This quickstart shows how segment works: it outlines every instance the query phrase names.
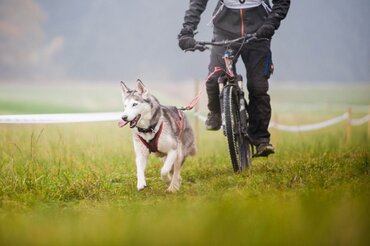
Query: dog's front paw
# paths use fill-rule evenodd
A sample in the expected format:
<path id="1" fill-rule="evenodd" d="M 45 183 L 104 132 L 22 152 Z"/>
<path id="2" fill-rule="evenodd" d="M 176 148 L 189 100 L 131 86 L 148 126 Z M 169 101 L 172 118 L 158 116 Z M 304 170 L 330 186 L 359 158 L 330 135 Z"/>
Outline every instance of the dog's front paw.
<path id="1" fill-rule="evenodd" d="M 137 184 L 137 190 L 140 191 L 144 189 L 145 187 L 146 189 L 146 183 L 145 182 L 141 182 Z"/>

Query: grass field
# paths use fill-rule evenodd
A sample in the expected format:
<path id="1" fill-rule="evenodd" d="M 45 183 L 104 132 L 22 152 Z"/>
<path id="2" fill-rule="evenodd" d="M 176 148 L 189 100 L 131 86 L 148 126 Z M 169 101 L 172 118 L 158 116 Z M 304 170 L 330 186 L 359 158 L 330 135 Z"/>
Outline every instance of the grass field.
<path id="1" fill-rule="evenodd" d="M 370 175 L 369 156 L 370 142 L 367 136 L 367 124 L 354 128 L 351 144 L 345 142 L 345 122 L 332 127 L 316 131 L 298 134 L 273 131 L 272 141 L 277 146 L 277 154 L 266 159 L 255 159 L 251 171 L 241 174 L 234 174 L 228 158 L 225 140 L 221 133 L 207 132 L 201 128 L 199 139 L 199 155 L 187 160 L 182 170 L 183 183 L 179 192 L 175 194 L 165 193 L 166 185 L 159 179 L 160 159 L 151 157 L 147 171 L 148 188 L 141 192 L 136 191 L 136 177 L 130 130 L 116 128 L 116 121 L 107 123 L 36 125 L 0 125 L 0 245 L 7 245 L 111 245 L 263 245 L 267 244 L 302 245 L 370 245 Z M 114 94 L 116 86 L 77 86 L 73 89 L 61 86 L 56 89 L 39 86 L 0 85 L 0 114 L 100 111 L 115 111 L 120 109 L 119 94 Z M 370 105 L 369 86 L 362 85 L 357 87 L 335 86 L 321 89 L 308 87 L 282 87 L 272 88 L 273 104 L 281 122 L 288 124 L 301 124 L 318 121 L 342 114 L 349 105 Z M 361 109 L 353 113 L 359 117 L 367 113 Z M 162 101 L 171 101 L 166 95 L 166 91 L 162 91 Z M 338 95 L 325 96 L 330 90 Z M 187 100 L 192 95 L 182 97 Z"/>

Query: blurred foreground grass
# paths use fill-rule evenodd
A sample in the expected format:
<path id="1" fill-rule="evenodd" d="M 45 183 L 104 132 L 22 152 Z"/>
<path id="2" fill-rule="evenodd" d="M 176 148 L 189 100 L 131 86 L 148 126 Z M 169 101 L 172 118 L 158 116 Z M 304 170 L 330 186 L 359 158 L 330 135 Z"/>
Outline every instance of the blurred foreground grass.
<path id="1" fill-rule="evenodd" d="M 350 145 L 345 142 L 345 123 L 317 131 L 297 134 L 278 132 L 273 132 L 272 142 L 277 146 L 277 153 L 270 158 L 254 160 L 252 169 L 248 173 L 234 174 L 230 165 L 224 138 L 220 132 L 208 132 L 201 130 L 199 138 L 199 155 L 187 160 L 182 170 L 183 184 L 177 195 L 165 193 L 166 185 L 158 178 L 162 160 L 154 157 L 150 159 L 146 175 L 149 188 L 137 193 L 133 148 L 129 129 L 117 129 L 115 122 L 104 123 L 52 125 L 0 125 L 0 245 L 7 245 L 99 245 L 103 244 L 154 245 L 239 245 L 243 244 L 262 245 L 266 244 L 319 245 L 368 245 L 370 241 L 370 177 L 369 154 L 370 142 L 367 136 L 367 125 L 353 127 L 353 137 Z M 65 87 L 45 93 L 51 102 L 45 103 L 43 97 L 35 100 L 36 87 L 28 86 L 30 97 L 17 95 L 15 85 L 13 92 L 3 93 L 1 99 L 7 103 L 11 102 L 15 109 L 0 103 L 0 112 L 6 113 L 75 112 L 101 110 L 115 111 L 120 109 L 120 105 L 114 106 L 120 99 L 119 93 L 112 97 L 112 89 L 83 89 L 73 97 Z M 285 123 L 299 124 L 327 119 L 343 112 L 342 108 L 333 110 L 311 109 L 289 112 L 295 107 L 290 106 L 276 109 L 283 114 L 278 118 Z M 368 104 L 365 96 L 351 96 L 350 100 L 336 101 L 345 105 L 357 103 Z M 287 101 L 284 91 L 275 90 L 277 105 Z M 307 97 L 303 103 L 310 102 L 310 98 L 319 97 L 316 91 L 304 94 L 302 89 L 301 94 Z M 26 104 L 22 100 L 39 105 L 24 109 Z"/>

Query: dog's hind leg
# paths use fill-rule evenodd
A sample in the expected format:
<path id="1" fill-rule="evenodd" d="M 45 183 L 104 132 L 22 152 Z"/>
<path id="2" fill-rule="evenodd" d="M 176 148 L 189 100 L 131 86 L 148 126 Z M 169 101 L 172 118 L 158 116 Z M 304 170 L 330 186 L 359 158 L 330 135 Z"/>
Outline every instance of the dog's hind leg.
<path id="1" fill-rule="evenodd" d="M 177 154 L 179 155 L 178 156 L 174 164 L 174 170 L 172 179 L 170 185 L 167 190 L 167 191 L 171 192 L 175 192 L 179 190 L 181 184 L 181 180 L 180 171 L 182 164 L 183 163 L 185 159 L 181 152 Z"/>
<path id="2" fill-rule="evenodd" d="M 171 177 L 170 172 L 173 166 L 173 165 L 177 158 L 177 150 L 170 150 L 167 155 L 166 160 L 165 158 L 164 164 L 161 170 L 161 177 L 164 181 L 169 183 L 171 181 Z"/>

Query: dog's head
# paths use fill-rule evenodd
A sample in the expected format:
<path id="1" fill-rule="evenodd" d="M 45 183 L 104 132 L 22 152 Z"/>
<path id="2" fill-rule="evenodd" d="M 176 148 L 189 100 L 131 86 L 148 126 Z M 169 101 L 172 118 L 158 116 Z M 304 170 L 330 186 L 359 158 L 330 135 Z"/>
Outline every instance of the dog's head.
<path id="1" fill-rule="evenodd" d="M 142 82 L 139 79 L 137 82 L 137 90 L 132 90 L 127 87 L 125 83 L 121 81 L 121 85 L 123 102 L 124 110 L 121 119 L 118 124 L 121 128 L 130 122 L 130 128 L 134 128 L 138 123 L 143 115 L 151 111 L 150 103 L 148 103 L 149 95 L 148 91 Z"/>

